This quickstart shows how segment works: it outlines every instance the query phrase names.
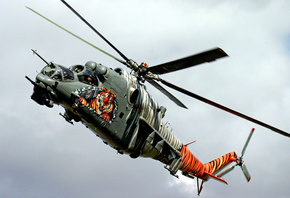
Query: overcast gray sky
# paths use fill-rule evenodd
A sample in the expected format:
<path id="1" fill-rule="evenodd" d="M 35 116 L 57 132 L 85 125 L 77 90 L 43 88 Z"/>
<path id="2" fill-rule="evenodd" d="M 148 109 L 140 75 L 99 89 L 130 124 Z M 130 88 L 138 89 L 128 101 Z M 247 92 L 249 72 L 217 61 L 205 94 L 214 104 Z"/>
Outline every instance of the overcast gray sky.
<path id="1" fill-rule="evenodd" d="M 28 75 L 33 79 L 45 64 L 33 54 L 30 49 L 36 49 L 47 61 L 51 61 L 67 66 L 83 64 L 90 59 L 113 68 L 123 66 L 69 35 L 28 10 L 24 6 L 29 6 L 63 26 L 107 51 L 117 56 L 115 52 L 74 15 L 59 0 L 24 0 L 0 1 L 1 65 L 0 81 L 2 88 L 0 118 L 0 197 L 24 198 L 77 197 L 197 197 L 196 180 L 191 180 L 181 176 L 179 180 L 169 174 L 158 161 L 140 158 L 134 160 L 125 155 L 119 155 L 78 122 L 74 127 L 67 123 L 57 114 L 64 111 L 60 106 L 50 109 L 38 105 L 29 98 L 32 93 L 32 86 L 23 76 Z M 290 0 L 265 1 L 169 1 L 112 0 L 104 1 L 86 1 L 66 0 L 127 56 L 138 62 L 146 61 L 150 66 L 190 55 L 216 47 L 221 47 L 230 57 L 196 67 L 162 76 L 167 80 L 203 96 L 284 130 L 290 133 L 290 71 L 289 67 L 290 55 Z M 204 187 L 201 197 L 289 197 L 290 193 L 289 185 L 290 143 L 288 138 L 183 95 L 174 91 L 171 91 L 190 108 L 186 110 L 181 109 L 149 85 L 148 89 L 157 100 L 168 109 L 165 118 L 171 125 L 176 135 L 185 143 L 197 140 L 189 148 L 204 163 L 231 151 L 235 151 L 239 154 L 250 131 L 254 127 L 256 131 L 250 143 L 244 159 L 253 179 L 247 183 L 239 167 L 225 177 L 229 185 L 210 180 Z"/>

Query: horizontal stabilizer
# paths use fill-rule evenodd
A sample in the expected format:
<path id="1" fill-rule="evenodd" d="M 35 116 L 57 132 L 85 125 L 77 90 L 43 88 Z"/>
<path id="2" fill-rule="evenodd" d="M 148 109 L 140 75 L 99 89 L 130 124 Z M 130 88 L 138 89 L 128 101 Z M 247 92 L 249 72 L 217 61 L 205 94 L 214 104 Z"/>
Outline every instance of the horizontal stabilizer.
<path id="1" fill-rule="evenodd" d="M 226 184 L 229 184 L 223 179 L 221 179 L 221 178 L 209 173 L 205 172 L 205 174 L 213 178 L 214 179 L 215 179 L 222 182 Z"/>

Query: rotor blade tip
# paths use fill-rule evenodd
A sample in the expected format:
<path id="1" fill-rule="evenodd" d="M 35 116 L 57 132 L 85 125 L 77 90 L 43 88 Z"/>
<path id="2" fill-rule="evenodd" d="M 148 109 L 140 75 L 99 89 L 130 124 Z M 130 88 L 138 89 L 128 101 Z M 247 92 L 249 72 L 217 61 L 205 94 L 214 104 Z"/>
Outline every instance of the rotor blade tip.
<path id="1" fill-rule="evenodd" d="M 225 55 L 223 56 L 229 56 L 224 50 L 219 47 L 217 49 L 223 54 Z"/>

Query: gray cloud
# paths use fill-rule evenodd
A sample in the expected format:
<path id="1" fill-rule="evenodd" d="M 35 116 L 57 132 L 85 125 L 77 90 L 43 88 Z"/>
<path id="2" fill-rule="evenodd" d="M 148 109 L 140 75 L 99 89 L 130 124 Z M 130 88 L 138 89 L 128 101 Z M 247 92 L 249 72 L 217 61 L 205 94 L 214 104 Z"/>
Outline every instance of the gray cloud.
<path id="1" fill-rule="evenodd" d="M 1 132 L 0 137 L 0 197 L 191 197 L 196 196 L 196 183 L 183 177 L 178 180 L 168 174 L 161 163 L 148 159 L 134 159 L 117 154 L 83 126 L 79 124 L 73 126 L 65 122 L 57 113 L 64 111 L 59 107 L 49 109 L 39 106 L 30 99 L 32 87 L 24 76 L 34 77 L 45 64 L 29 51 L 33 47 L 48 60 L 68 66 L 93 60 L 112 67 L 122 67 L 118 63 L 63 32 L 29 11 L 24 6 L 29 6 L 109 52 L 115 54 L 108 46 L 58 1 L 14 1 L 1 2 L 1 52 L 0 57 L 2 68 L 0 81 L 2 88 L 0 119 Z M 88 1 L 84 2 L 68 1 L 73 6 L 124 53 L 138 62 L 145 61 L 152 65 L 183 57 L 218 46 L 224 49 L 231 57 L 167 75 L 163 78 L 208 98 L 261 120 L 289 132 L 290 71 L 288 67 L 289 63 L 289 14 L 290 2 L 281 0 L 252 2 L 212 1 L 208 3 L 201 1 L 186 2 L 164 1 L 131 1 Z M 158 101 L 168 109 L 165 119 L 170 122 L 175 134 L 185 143 L 197 140 L 190 148 L 204 163 L 233 150 L 240 152 L 251 128 L 255 126 L 256 130 L 244 159 L 252 176 L 251 182 L 247 183 L 238 167 L 230 174 L 224 177 L 229 182 L 228 186 L 212 180 L 207 182 L 201 195 L 203 197 L 286 197 L 290 194 L 289 187 L 289 139 L 273 132 L 172 91 L 178 97 L 189 106 L 189 110 L 181 110 L 159 92 L 148 86 L 150 91 Z"/>

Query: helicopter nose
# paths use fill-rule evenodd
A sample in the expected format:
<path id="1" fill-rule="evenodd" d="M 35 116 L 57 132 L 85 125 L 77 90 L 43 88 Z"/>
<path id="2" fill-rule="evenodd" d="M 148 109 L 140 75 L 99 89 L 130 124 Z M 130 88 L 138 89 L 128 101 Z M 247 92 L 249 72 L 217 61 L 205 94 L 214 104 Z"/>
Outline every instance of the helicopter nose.
<path id="1" fill-rule="evenodd" d="M 54 80 L 47 76 L 42 74 L 38 74 L 36 77 L 36 81 L 42 83 L 47 86 L 51 87 L 55 85 L 55 80 Z"/>
<path id="2" fill-rule="evenodd" d="M 53 91 L 56 87 L 58 83 L 59 82 L 57 82 L 49 77 L 41 73 L 36 76 L 36 82 L 32 84 L 34 84 L 34 90 L 32 96 L 31 94 L 31 99 L 38 103 L 38 104 L 48 106 L 46 107 L 52 108 L 54 104 L 54 102 L 52 98 L 56 99 L 57 98 L 55 92 Z"/>
<path id="3" fill-rule="evenodd" d="M 54 79 L 53 79 L 48 76 L 42 74 L 38 74 L 36 78 L 36 82 L 40 85 L 38 86 L 44 89 L 49 92 L 53 93 L 54 95 L 55 90 L 57 87 L 59 83 L 59 82 Z"/>
<path id="4" fill-rule="evenodd" d="M 35 101 L 36 102 L 41 105 L 45 105 L 50 108 L 54 107 L 53 106 L 53 101 L 51 99 L 51 95 L 47 92 L 43 90 L 39 89 L 34 89 L 34 91 L 32 95 L 31 94 L 31 99 Z"/>

